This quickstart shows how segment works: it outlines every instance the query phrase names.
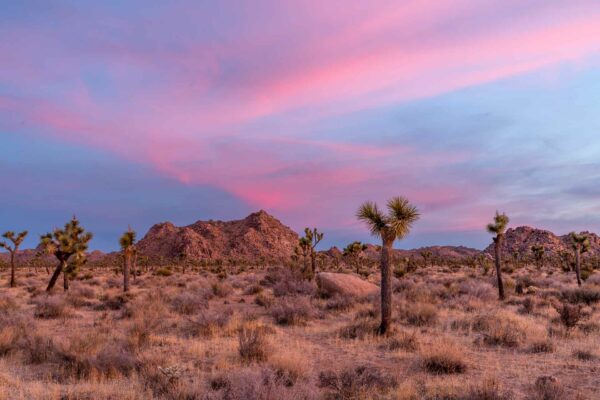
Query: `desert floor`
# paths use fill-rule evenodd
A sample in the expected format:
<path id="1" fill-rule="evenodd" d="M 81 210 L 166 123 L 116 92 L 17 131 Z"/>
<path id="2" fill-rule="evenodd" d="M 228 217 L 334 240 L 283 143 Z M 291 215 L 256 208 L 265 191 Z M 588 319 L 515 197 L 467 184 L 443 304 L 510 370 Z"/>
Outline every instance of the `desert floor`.
<path id="1" fill-rule="evenodd" d="M 448 399 L 600 399 L 600 274 L 592 275 L 579 290 L 573 274 L 527 267 L 506 275 L 508 299 L 499 303 L 493 277 L 469 268 L 428 267 L 395 280 L 393 332 L 383 338 L 373 334 L 378 322 L 377 297 L 359 301 L 348 297 L 322 297 L 315 284 L 298 279 L 286 268 L 255 268 L 219 279 L 211 273 L 174 271 L 169 277 L 147 273 L 136 278 L 128 295 L 122 292 L 122 277 L 113 272 L 96 270 L 72 281 L 68 294 L 62 291 L 61 279 L 51 296 L 44 291 L 48 278 L 45 272 L 19 271 L 18 288 L 8 288 L 6 270 L 0 276 L 0 399 Z M 527 294 L 516 294 L 515 286 L 525 287 Z"/>

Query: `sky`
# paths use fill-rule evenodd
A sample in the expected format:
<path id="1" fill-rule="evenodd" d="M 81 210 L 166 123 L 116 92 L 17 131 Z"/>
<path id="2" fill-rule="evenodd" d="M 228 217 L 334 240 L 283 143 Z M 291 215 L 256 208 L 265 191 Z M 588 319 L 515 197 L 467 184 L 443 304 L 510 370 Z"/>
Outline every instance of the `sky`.
<path id="1" fill-rule="evenodd" d="M 498 209 L 511 217 L 511 226 L 530 225 L 563 233 L 575 230 L 600 231 L 600 0 L 574 0 L 314 1 L 249 0 L 245 1 L 25 1 L 0 3 L 0 230 L 30 230 L 26 246 L 36 246 L 39 236 L 77 215 L 84 227 L 96 234 L 90 247 L 107 251 L 118 249 L 118 236 L 130 226 L 143 235 L 152 224 L 168 220 L 183 226 L 200 219 L 237 219 L 263 208 L 297 231 L 312 225 L 326 233 L 321 248 L 357 240 L 377 242 L 354 216 L 359 205 L 368 199 L 383 205 L 391 196 L 405 195 L 423 214 L 400 248 L 450 244 L 483 248 L 492 240 L 484 228 Z"/>

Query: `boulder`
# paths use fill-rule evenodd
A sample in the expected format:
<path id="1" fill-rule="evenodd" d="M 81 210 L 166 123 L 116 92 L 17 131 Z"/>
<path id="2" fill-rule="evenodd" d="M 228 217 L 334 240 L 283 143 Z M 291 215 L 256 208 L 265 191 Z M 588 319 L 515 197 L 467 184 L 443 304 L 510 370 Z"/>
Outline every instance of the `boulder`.
<path id="1" fill-rule="evenodd" d="M 364 280 L 358 276 L 353 274 L 336 273 L 328 272 L 321 272 L 317 274 L 316 281 L 320 291 L 327 295 L 332 296 L 337 295 L 348 296 L 358 298 L 364 298 L 379 293 L 380 289 L 377 285 Z"/>

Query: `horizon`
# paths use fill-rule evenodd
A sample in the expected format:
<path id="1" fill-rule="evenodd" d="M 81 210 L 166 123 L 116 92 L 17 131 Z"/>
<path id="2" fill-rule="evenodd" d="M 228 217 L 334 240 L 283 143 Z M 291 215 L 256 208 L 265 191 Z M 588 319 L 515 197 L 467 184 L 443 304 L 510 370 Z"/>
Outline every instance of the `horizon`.
<path id="1" fill-rule="evenodd" d="M 286 4 L 265 0 L 256 2 L 214 3 L 105 2 L 85 5 L 69 1 L 54 3 L 22 2 L 0 6 L 0 110 L 0 179 L 4 185 L 0 203 L 0 232 L 30 230 L 23 249 L 37 246 L 38 237 L 78 215 L 84 228 L 94 234 L 91 250 L 116 251 L 120 234 L 130 226 L 142 237 L 153 224 L 168 220 L 181 227 L 203 219 L 235 220 L 262 208 L 298 233 L 308 225 L 326 233 L 321 248 L 342 247 L 355 240 L 379 244 L 354 216 L 359 205 L 368 199 L 383 205 L 392 195 L 406 196 L 422 213 L 407 239 L 395 243 L 401 249 L 449 245 L 485 249 L 493 237 L 484 230 L 497 209 L 512 218 L 509 227 L 530 226 L 555 232 L 600 231 L 600 139 L 600 3 L 595 1 L 552 2 L 537 0 L 496 2 L 467 0 L 425 5 L 420 1 L 360 3 L 300 1 Z"/>

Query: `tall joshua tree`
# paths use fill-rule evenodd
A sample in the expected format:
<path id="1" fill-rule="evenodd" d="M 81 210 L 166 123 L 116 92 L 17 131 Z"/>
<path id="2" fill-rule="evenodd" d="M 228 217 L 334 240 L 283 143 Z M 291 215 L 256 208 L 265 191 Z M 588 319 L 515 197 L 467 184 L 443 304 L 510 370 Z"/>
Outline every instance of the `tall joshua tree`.
<path id="1" fill-rule="evenodd" d="M 369 227 L 372 235 L 381 238 L 382 242 L 380 263 L 381 275 L 381 323 L 379 329 L 379 334 L 385 334 L 391 326 L 392 316 L 392 274 L 391 257 L 393 245 L 396 239 L 400 240 L 407 236 L 413 224 L 418 220 L 420 215 L 416 207 L 411 204 L 405 197 L 393 197 L 387 203 L 387 213 L 382 212 L 375 203 L 369 201 L 362 204 L 358 210 L 356 215 L 358 219 L 366 223 Z"/>
<path id="2" fill-rule="evenodd" d="M 544 246 L 540 244 L 537 244 L 530 247 L 533 253 L 538 269 L 542 269 L 543 265 L 545 250 Z"/>
<path id="3" fill-rule="evenodd" d="M 11 242 L 12 242 L 12 246 L 4 241 L 0 242 L 0 248 L 4 248 L 9 251 L 10 255 L 11 270 L 10 281 L 10 287 L 13 288 L 16 286 L 15 269 L 15 256 L 17 252 L 19 247 L 29 232 L 25 231 L 18 234 L 14 234 L 16 232 L 8 231 L 1 236 L 3 237 Z"/>
<path id="4" fill-rule="evenodd" d="M 131 271 L 132 260 L 134 256 L 135 250 L 136 236 L 136 232 L 129 228 L 121 237 L 119 242 L 123 252 L 124 260 L 123 272 L 124 280 L 124 284 L 123 288 L 125 292 L 129 291 L 129 278 Z"/>
<path id="5" fill-rule="evenodd" d="M 495 263 L 499 295 L 499 300 L 504 300 L 505 297 L 503 283 L 501 273 L 501 248 L 507 226 L 509 222 L 509 218 L 506 214 L 496 211 L 493 223 L 487 225 L 487 231 L 495 235 L 493 239 L 495 252 Z"/>
<path id="6" fill-rule="evenodd" d="M 586 253 L 590 248 L 590 243 L 589 239 L 586 235 L 582 234 L 578 234 L 574 232 L 571 232 L 570 235 L 572 242 L 572 247 L 575 254 L 575 270 L 577 282 L 578 286 L 581 286 L 581 275 L 580 271 L 581 259 L 581 254 Z"/>
<path id="7" fill-rule="evenodd" d="M 69 261 L 77 263 L 83 263 L 85 259 L 89 241 L 91 240 L 93 235 L 82 228 L 77 218 L 73 217 L 71 221 L 65 224 L 64 229 L 56 229 L 52 232 L 41 236 L 41 245 L 48 253 L 53 255 L 58 259 L 59 263 L 52 275 L 46 290 L 49 291 L 53 289 L 61 272 L 63 272 L 64 278 L 64 290 L 67 291 L 69 287 L 68 276 Z"/>
<path id="8" fill-rule="evenodd" d="M 309 280 L 313 279 L 316 269 L 316 253 L 315 249 L 318 244 L 323 238 L 324 234 L 319 232 L 316 227 L 312 230 L 309 228 L 305 228 L 305 236 L 301 238 L 299 244 L 303 251 L 307 249 L 309 254 L 311 263 L 310 264 L 310 270 L 305 270 L 305 275 Z"/>
<path id="9" fill-rule="evenodd" d="M 344 256 L 349 258 L 356 269 L 356 273 L 360 275 L 360 259 L 363 251 L 367 250 L 367 246 L 359 241 L 354 242 L 349 244 L 344 248 L 343 253 Z"/>

